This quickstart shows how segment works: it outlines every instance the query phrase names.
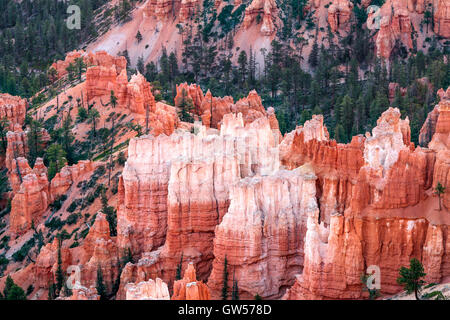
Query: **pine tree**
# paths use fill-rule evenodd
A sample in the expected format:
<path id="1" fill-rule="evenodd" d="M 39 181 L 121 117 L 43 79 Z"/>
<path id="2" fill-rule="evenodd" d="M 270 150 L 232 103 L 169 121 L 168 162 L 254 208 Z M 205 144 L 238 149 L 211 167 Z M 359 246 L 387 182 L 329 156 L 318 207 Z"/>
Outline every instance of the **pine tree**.
<path id="1" fill-rule="evenodd" d="M 233 271 L 233 279 L 232 296 L 232 300 L 239 300 L 239 293 L 238 282 L 235 278 L 235 275 Z"/>
<path id="2" fill-rule="evenodd" d="M 48 294 L 48 298 L 46 299 L 50 300 L 54 300 L 56 297 L 56 287 L 53 281 L 52 280 L 49 284 Z"/>
<path id="3" fill-rule="evenodd" d="M 319 47 L 317 41 L 317 34 L 313 44 L 311 52 L 309 56 L 308 61 L 309 65 L 313 68 L 317 67 L 318 63 L 318 59 Z"/>
<path id="4" fill-rule="evenodd" d="M 180 280 L 182 276 L 181 273 L 182 275 L 182 266 L 183 256 L 183 252 L 181 255 L 180 261 L 177 267 L 175 280 Z"/>
<path id="5" fill-rule="evenodd" d="M 33 167 L 37 157 L 42 157 L 43 153 L 42 130 L 42 126 L 40 122 L 35 120 L 31 120 L 30 128 L 27 134 L 28 142 L 28 150 L 29 148 L 28 160 L 31 167 Z"/>
<path id="6" fill-rule="evenodd" d="M 47 158 L 49 164 L 48 169 L 48 177 L 50 181 L 61 169 L 66 163 L 67 162 L 66 158 L 66 154 L 60 144 L 54 143 L 47 149 L 46 154 L 46 160 Z"/>
<path id="7" fill-rule="evenodd" d="M 446 187 L 445 187 L 439 182 L 438 181 L 434 192 L 438 197 L 439 207 L 439 211 L 443 210 L 442 209 L 442 204 L 441 206 L 442 199 L 442 195 L 445 193 Z"/>
<path id="8" fill-rule="evenodd" d="M 175 104 L 178 109 L 178 114 L 181 121 L 189 122 L 193 122 L 193 117 L 192 117 L 191 113 L 193 109 L 193 104 L 192 100 L 187 94 L 186 90 L 183 88 L 182 90 L 181 97 L 176 100 L 178 101 L 175 101 Z"/>
<path id="9" fill-rule="evenodd" d="M 112 119 L 111 133 L 110 152 L 109 156 L 108 173 L 108 187 L 110 186 L 111 180 L 111 174 L 113 166 L 113 161 L 112 163 L 113 155 L 113 149 L 115 138 L 116 131 L 115 128 L 115 120 L 116 116 L 115 112 L 113 112 Z M 111 90 L 110 97 L 110 102 L 114 109 L 116 108 L 117 103 L 118 99 L 115 95 L 113 90 Z"/>
<path id="10" fill-rule="evenodd" d="M 106 300 L 107 298 L 106 288 L 104 283 L 102 270 L 100 266 L 101 265 L 98 265 L 97 272 L 96 287 L 98 295 L 99 295 L 101 300 Z"/>
<path id="11" fill-rule="evenodd" d="M 227 258 L 225 255 L 224 263 L 223 280 L 222 296 L 222 300 L 227 300 L 228 292 L 228 272 L 227 267 L 228 269 L 228 263 Z"/>
<path id="12" fill-rule="evenodd" d="M 86 69 L 86 64 L 84 63 L 84 59 L 81 57 L 75 59 L 74 72 L 76 72 L 77 76 L 78 76 L 78 80 L 81 81 L 82 75 L 83 73 Z"/>
<path id="13" fill-rule="evenodd" d="M 6 153 L 7 145 L 7 140 L 6 135 L 9 130 L 9 120 L 6 118 L 8 117 L 4 117 L 0 119 L 0 138 L 1 142 L 0 149 L 0 154 L 4 155 Z"/>
<path id="14" fill-rule="evenodd" d="M 240 77 L 240 82 L 243 86 L 244 85 L 246 81 L 246 77 L 248 70 L 248 62 L 247 55 L 246 51 L 242 50 L 239 55 L 238 60 L 239 71 Z"/>
<path id="15" fill-rule="evenodd" d="M 340 114 L 341 112 L 340 120 L 345 132 L 345 137 L 344 141 L 346 142 L 348 141 L 348 137 L 352 130 L 354 118 L 354 103 L 352 99 L 349 95 L 345 95 L 340 106 Z"/>
<path id="16" fill-rule="evenodd" d="M 6 280 L 5 282 L 5 286 L 3 292 L 3 298 L 6 300 L 27 300 L 25 292 L 21 287 L 14 283 L 13 279 L 8 275 Z"/>
<path id="17" fill-rule="evenodd" d="M 346 137 L 345 131 L 342 125 L 340 124 L 338 124 L 335 129 L 334 132 L 334 138 L 338 143 L 342 143 L 346 141 L 345 135 Z"/>
<path id="18" fill-rule="evenodd" d="M 410 260 L 410 267 L 408 268 L 403 266 L 399 271 L 399 276 L 397 279 L 397 283 L 404 286 L 405 289 L 408 294 L 414 292 L 416 300 L 420 300 L 418 294 L 425 281 L 421 280 L 425 275 L 423 266 L 420 261 L 415 258 Z"/>
<path id="19" fill-rule="evenodd" d="M 137 40 L 139 44 L 141 42 L 143 38 L 141 32 L 140 34 L 140 30 L 139 29 L 135 37 Z"/>
<path id="20" fill-rule="evenodd" d="M 61 293 L 61 290 L 64 284 L 64 275 L 62 267 L 61 247 L 62 242 L 62 238 L 59 238 L 58 241 L 58 253 L 57 262 L 56 279 L 56 288 L 58 293 Z"/>

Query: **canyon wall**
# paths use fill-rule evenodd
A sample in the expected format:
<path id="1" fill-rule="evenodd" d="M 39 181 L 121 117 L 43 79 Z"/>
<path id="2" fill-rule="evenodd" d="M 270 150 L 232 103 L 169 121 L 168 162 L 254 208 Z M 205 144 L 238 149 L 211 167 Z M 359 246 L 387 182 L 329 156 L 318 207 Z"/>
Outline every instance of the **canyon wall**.
<path id="1" fill-rule="evenodd" d="M 448 182 L 448 155 L 428 149 L 416 148 L 410 142 L 409 121 L 400 119 L 399 110 L 390 108 L 383 113 L 371 135 L 367 133 L 364 142 L 362 163 L 351 181 L 350 193 L 351 197 L 344 210 L 332 212 L 328 221 L 311 214 L 308 219 L 304 252 L 304 271 L 296 277 L 296 282 L 285 294 L 284 299 L 358 299 L 366 295 L 361 289 L 361 275 L 365 273 L 368 266 L 375 265 L 379 267 L 381 274 L 381 292 L 387 294 L 398 292 L 402 288 L 396 283 L 399 267 L 408 265 L 411 258 L 421 259 L 427 274 L 427 280 L 438 282 L 448 275 L 449 260 L 448 219 L 434 212 L 438 209 L 436 196 L 430 197 L 430 188 L 436 184 L 436 179 Z M 307 152 L 298 141 L 299 133 L 280 144 L 280 154 L 284 162 L 291 165 L 311 160 L 296 155 Z M 319 168 L 323 165 L 312 163 L 313 167 Z M 320 178 L 322 174 L 320 169 L 315 172 Z M 324 138 L 316 132 L 317 140 Z M 298 146 L 296 150 L 293 146 L 294 141 Z"/>
<path id="2" fill-rule="evenodd" d="M 25 120 L 27 105 L 27 100 L 22 98 L 5 93 L 0 93 L 0 119 L 7 118 L 9 126 L 9 130 L 14 131 L 15 127 L 23 125 Z"/>
<path id="3" fill-rule="evenodd" d="M 249 6 L 245 9 L 245 13 L 243 23 L 244 28 L 248 28 L 256 22 L 256 24 L 262 23 L 259 30 L 262 35 L 269 36 L 273 34 L 276 30 L 275 24 L 275 20 L 277 11 L 277 6 L 275 0 L 252 0 Z"/>
<path id="4" fill-rule="evenodd" d="M 207 285 L 212 289 L 212 296 L 215 300 L 220 298 L 220 292 L 223 285 L 223 271 L 226 258 L 230 275 L 228 279 L 230 289 L 234 278 L 238 283 L 240 298 L 252 299 L 256 294 L 264 298 L 277 298 L 282 292 L 283 288 L 292 284 L 295 274 L 301 270 L 303 263 L 303 250 L 306 227 L 306 217 L 310 211 L 318 211 L 315 196 L 315 183 L 316 175 L 305 166 L 291 171 L 281 170 L 271 175 L 265 176 L 247 177 L 231 187 L 230 194 L 230 206 L 222 221 L 216 228 L 214 242 L 214 258 L 213 269 Z"/>

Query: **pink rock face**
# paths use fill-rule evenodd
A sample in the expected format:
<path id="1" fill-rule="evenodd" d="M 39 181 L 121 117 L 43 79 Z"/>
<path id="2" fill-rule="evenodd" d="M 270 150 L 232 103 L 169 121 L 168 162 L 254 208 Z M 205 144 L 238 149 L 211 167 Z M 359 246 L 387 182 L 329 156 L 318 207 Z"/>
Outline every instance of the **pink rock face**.
<path id="1" fill-rule="evenodd" d="M 399 1 L 387 0 L 380 9 L 381 20 L 380 28 L 377 34 L 376 40 L 377 54 L 382 57 L 389 58 L 397 40 L 398 40 L 408 49 L 412 48 L 411 29 L 411 21 L 407 7 L 406 1 Z M 372 18 L 371 17 L 370 13 L 368 19 Z"/>
<path id="2" fill-rule="evenodd" d="M 126 58 L 123 56 L 114 56 L 110 55 L 105 51 L 98 51 L 96 52 L 88 52 L 84 57 L 85 63 L 89 66 L 100 66 L 108 68 L 113 66 L 116 70 L 116 73 L 119 74 L 124 70 L 126 70 L 127 62 Z"/>
<path id="3" fill-rule="evenodd" d="M 61 169 L 55 176 L 51 181 L 50 186 L 50 193 L 53 200 L 57 198 L 62 195 L 66 194 L 67 191 L 78 178 L 83 175 L 89 172 L 92 172 L 95 166 L 95 164 L 88 160 L 80 160 L 77 164 L 70 166 L 66 166 Z"/>
<path id="4" fill-rule="evenodd" d="M 21 158 L 26 161 L 25 157 L 28 155 L 28 141 L 26 132 L 22 131 L 21 128 L 17 128 L 17 131 L 9 131 L 6 136 L 7 136 L 7 145 L 5 161 L 5 165 L 8 170 L 8 174 L 11 187 L 15 193 L 20 187 L 21 181 L 21 177 L 29 173 L 30 169 L 27 161 L 25 166 L 24 162 L 18 159 Z"/>
<path id="5" fill-rule="evenodd" d="M 297 276 L 296 283 L 288 291 L 284 297 L 286 299 L 358 299 L 363 297 L 360 277 L 365 271 L 365 266 L 375 265 L 380 268 L 381 276 L 381 292 L 391 294 L 397 292 L 402 288 L 396 283 L 399 267 L 408 265 L 411 258 L 421 258 L 425 269 L 429 272 L 426 278 L 440 281 L 442 271 L 448 268 L 448 261 L 444 261 L 448 255 L 445 251 L 448 244 L 443 235 L 444 227 L 431 225 L 424 219 L 379 219 L 367 217 L 363 218 L 347 218 L 341 215 L 332 216 L 327 238 L 321 237 L 321 227 L 314 218 L 308 224 L 305 249 L 305 264 L 302 275 Z"/>
<path id="6" fill-rule="evenodd" d="M 170 300 L 169 290 L 167 284 L 157 277 L 156 280 L 149 279 L 148 281 L 143 281 L 136 284 L 132 283 L 128 283 L 125 287 L 126 293 L 126 300 Z"/>
<path id="7" fill-rule="evenodd" d="M 99 212 L 94 223 L 84 241 L 80 246 L 70 249 L 68 241 L 64 241 L 61 246 L 62 269 L 68 272 L 67 277 L 76 274 L 75 269 L 70 269 L 69 266 L 79 266 L 79 278 L 73 276 L 72 283 L 74 286 L 73 295 L 64 299 L 73 300 L 98 300 L 99 298 L 95 289 L 98 269 L 100 267 L 102 271 L 104 281 L 107 287 L 107 290 L 111 290 L 111 284 L 118 280 L 119 274 L 118 275 L 119 266 L 119 253 L 117 250 L 115 238 L 110 237 L 109 225 L 104 214 Z M 58 267 L 57 259 L 58 257 L 58 242 L 56 237 L 53 242 L 46 244 L 41 250 L 37 258 L 35 263 L 31 263 L 23 272 L 25 277 L 34 279 L 33 284 L 35 288 L 47 291 L 50 283 L 56 283 L 56 271 Z"/>
<path id="8" fill-rule="evenodd" d="M 119 88 L 118 90 L 121 94 L 118 95 L 120 105 L 125 106 L 133 113 L 144 114 L 146 113 L 146 107 L 148 106 L 150 110 L 154 111 L 156 107 L 155 100 L 151 91 L 151 85 L 145 80 L 144 76 L 139 73 L 132 76 L 129 82 L 125 82 L 123 89 Z M 126 72 L 127 71 L 123 70 L 119 77 L 126 79 Z M 124 85 L 119 85 L 120 88 Z"/>
<path id="9" fill-rule="evenodd" d="M 136 278 L 136 268 L 142 268 L 147 275 L 156 275 L 169 283 L 173 278 L 183 253 L 183 261 L 192 262 L 197 270 L 200 278 L 206 280 L 211 271 L 214 233 L 216 225 L 219 224 L 229 205 L 229 186 L 235 183 L 242 177 L 270 173 L 277 170 L 279 165 L 277 143 L 277 136 L 270 127 L 269 118 L 263 117 L 245 126 L 241 115 L 229 114 L 224 117 L 220 133 L 207 134 L 207 128 L 203 126 L 194 126 L 194 133 L 184 132 L 175 133 L 170 136 L 148 136 L 132 139 L 129 146 L 127 163 L 124 169 L 119 189 L 118 224 L 118 243 L 120 248 L 131 248 L 133 255 L 138 256 L 146 252 L 157 252 L 151 258 L 145 259 L 136 267 L 129 267 L 127 282 L 146 281 L 145 277 Z"/>
<path id="10" fill-rule="evenodd" d="M 262 24 L 260 29 L 261 35 L 269 36 L 273 34 L 276 30 L 275 26 L 274 21 L 276 17 L 277 7 L 275 0 L 253 0 L 249 6 L 245 10 L 243 25 L 245 28 L 249 28 L 255 22 L 259 24 L 262 19 Z"/>
<path id="11" fill-rule="evenodd" d="M 70 297 L 60 298 L 55 299 L 58 300 L 100 300 L 100 296 L 97 293 L 97 292 L 96 288 L 92 286 L 88 288 L 81 286 L 77 286 L 72 289 L 72 294 Z"/>
<path id="12" fill-rule="evenodd" d="M 427 146 L 436 131 L 436 124 L 438 120 L 439 114 L 439 108 L 437 104 L 434 109 L 429 113 L 422 127 L 421 128 L 419 136 L 419 144 L 422 146 Z"/>
<path id="13" fill-rule="evenodd" d="M 351 19 L 353 11 L 353 3 L 347 0 L 335 0 L 328 8 L 328 22 L 332 31 L 336 32 L 339 30 L 349 31 L 350 25 L 349 23 Z"/>
<path id="14" fill-rule="evenodd" d="M 363 155 L 365 138 L 361 136 L 354 136 L 350 144 L 337 144 L 335 140 L 329 140 L 329 135 L 327 130 L 323 123 L 323 116 L 319 115 L 314 115 L 311 120 L 305 122 L 304 126 L 300 126 L 290 133 L 286 134 L 280 146 L 280 158 L 283 165 L 290 169 L 293 169 L 306 163 L 310 163 L 318 177 L 316 188 L 321 210 L 321 221 L 328 223 L 331 215 L 337 212 L 342 213 L 350 204 L 352 197 L 352 190 L 360 169 L 364 163 Z"/>
<path id="15" fill-rule="evenodd" d="M 192 102 L 193 106 L 193 115 L 200 117 L 204 126 L 220 129 L 221 123 L 224 115 L 231 113 L 241 113 L 244 120 L 244 124 L 248 124 L 259 118 L 264 116 L 269 117 L 271 128 L 275 130 L 279 130 L 279 126 L 275 114 L 274 109 L 270 108 L 266 111 L 262 104 L 261 99 L 255 90 L 251 91 L 246 98 L 242 98 L 235 103 L 232 97 L 228 96 L 222 97 L 213 97 L 210 90 L 204 96 L 200 87 L 195 84 L 187 85 L 187 83 L 183 83 L 177 86 L 177 94 L 175 98 L 175 106 L 181 105 L 182 99 Z"/>
<path id="16" fill-rule="evenodd" d="M 92 66 L 87 69 L 86 76 L 86 86 L 87 94 L 90 100 L 91 98 L 105 96 L 110 94 L 111 90 L 117 90 L 117 73 L 115 67 L 112 66 L 110 67 Z"/>
<path id="17" fill-rule="evenodd" d="M 126 69 L 126 58 L 122 56 L 117 57 L 109 55 L 107 52 L 103 51 L 91 52 L 87 53 L 82 50 L 75 50 L 66 54 L 65 60 L 59 60 L 52 64 L 51 68 L 55 69 L 57 73 L 57 79 L 61 78 L 68 74 L 67 68 L 71 63 L 74 64 L 76 59 L 83 58 L 84 63 L 88 66 L 100 66 L 104 67 L 109 68 L 113 66 L 116 70 L 117 75 L 124 69 Z"/>
<path id="18" fill-rule="evenodd" d="M 170 16 L 173 9 L 173 1 L 163 0 L 151 0 L 147 2 L 144 12 L 146 18 L 147 17 L 156 17 L 161 20 L 168 18 Z"/>
<path id="19" fill-rule="evenodd" d="M 175 277 L 176 267 L 180 260 L 183 252 L 183 259 L 192 263 L 194 262 L 200 278 L 206 280 L 211 270 L 211 265 L 213 258 L 213 243 L 215 226 L 219 224 L 229 205 L 229 196 L 228 187 L 238 181 L 240 174 L 238 158 L 234 156 L 217 155 L 211 158 L 200 159 L 196 160 L 188 159 L 173 160 L 171 167 L 171 175 L 169 179 L 167 204 L 168 202 L 168 214 L 166 241 L 161 253 L 161 258 L 170 279 Z"/>
<path id="20" fill-rule="evenodd" d="M 193 264 L 189 263 L 185 271 L 183 279 L 175 281 L 174 286 L 172 300 L 210 300 L 210 294 L 208 286 L 201 281 L 197 281 L 196 272 Z"/>
<path id="21" fill-rule="evenodd" d="M 404 96 L 407 92 L 407 88 L 401 88 L 398 83 L 394 83 L 392 82 L 390 83 L 389 84 L 389 99 L 392 103 L 392 101 L 395 97 L 397 89 L 400 91 L 401 96 Z"/>
<path id="22" fill-rule="evenodd" d="M 450 36 L 450 3 L 446 0 L 438 0 L 437 3 L 437 7 L 435 7 L 434 14 L 434 21 L 435 19 L 434 29 L 435 33 L 445 38 L 449 38 Z"/>
<path id="23" fill-rule="evenodd" d="M 218 300 L 223 283 L 223 270 L 226 257 L 229 274 L 229 288 L 233 287 L 231 273 L 238 283 L 240 297 L 249 299 L 258 294 L 264 298 L 276 298 L 282 294 L 282 288 L 292 284 L 295 274 L 301 270 L 303 263 L 303 249 L 307 215 L 313 211 L 318 216 L 318 209 L 315 196 L 315 183 L 316 177 L 311 169 L 307 167 L 303 167 L 290 171 L 281 170 L 272 175 L 245 178 L 231 187 L 230 196 L 231 201 L 230 206 L 221 223 L 216 228 L 214 243 L 214 258 L 213 269 L 207 285 L 212 289 L 212 297 Z"/>
<path id="24" fill-rule="evenodd" d="M 181 5 L 179 13 L 179 16 L 180 22 L 185 22 L 189 20 L 194 14 L 199 4 L 198 0 L 181 0 Z"/>
<path id="25" fill-rule="evenodd" d="M 6 118 L 9 123 L 9 129 L 13 131 L 16 126 L 21 126 L 24 124 L 26 113 L 27 103 L 26 99 L 23 99 L 17 96 L 13 96 L 9 94 L 5 93 L 0 93 L 0 119 Z"/>
<path id="26" fill-rule="evenodd" d="M 434 113 L 438 113 L 438 116 L 435 127 L 433 137 L 428 146 L 430 148 L 436 151 L 442 150 L 446 150 L 450 149 L 450 90 L 447 88 L 447 94 L 442 96 L 442 98 L 438 105 L 434 108 L 437 109 Z M 432 124 L 430 129 L 433 130 Z M 433 115 L 430 116 L 433 117 Z"/>
<path id="27" fill-rule="evenodd" d="M 47 175 L 47 171 L 43 163 L 42 158 L 37 158 L 36 161 L 35 167 L 32 172 L 22 176 L 22 182 L 19 189 L 15 194 L 11 202 L 10 225 L 10 232 L 17 234 L 23 234 L 31 228 L 32 221 L 37 221 L 47 208 L 49 203 L 49 195 Z M 24 170 L 25 173 L 28 170 Z"/>
<path id="28" fill-rule="evenodd" d="M 119 230 L 118 234 L 119 245 L 123 247 L 132 247 L 134 253 L 150 251 L 158 247 L 164 243 L 166 234 L 168 205 L 169 180 L 173 178 L 171 200 L 174 205 L 178 201 L 189 203 L 187 198 L 176 198 L 187 196 L 178 192 L 185 186 L 200 194 L 192 194 L 192 198 L 206 196 L 200 202 L 216 202 L 216 198 L 210 194 L 202 194 L 200 190 L 195 190 L 195 180 L 199 182 L 198 187 L 208 188 L 207 184 L 203 185 L 202 178 L 212 182 L 209 192 L 223 192 L 224 184 L 232 182 L 233 177 L 271 171 L 278 163 L 277 141 L 270 127 L 269 119 L 261 118 L 251 124 L 244 127 L 242 115 L 229 114 L 220 136 L 206 136 L 206 127 L 197 127 L 198 134 L 182 133 L 169 136 L 148 136 L 132 139 L 129 144 L 127 164 L 124 169 L 120 188 L 123 195 L 119 205 L 118 219 L 122 220 L 124 229 Z M 216 204 L 211 211 L 217 220 Z M 190 177 L 194 183 L 193 186 L 189 186 Z M 172 166 L 176 166 L 177 170 L 172 173 Z M 200 169 L 199 173 L 195 173 L 194 169 Z M 218 210 L 223 205 L 220 200 Z M 197 168 L 190 167 L 190 162 Z M 181 172 L 179 176 L 173 174 Z M 237 161 L 234 157 L 239 157 Z M 225 156 L 229 153 L 230 157 Z M 227 177 L 228 172 L 231 176 Z"/>
<path id="29" fill-rule="evenodd" d="M 74 50 L 74 51 L 67 53 L 65 59 L 63 60 L 59 60 L 55 62 L 51 65 L 51 68 L 55 69 L 57 74 L 58 79 L 64 76 L 68 73 L 66 69 L 70 65 L 68 64 L 74 63 L 76 59 L 81 57 L 86 53 L 82 50 Z"/>
<path id="30" fill-rule="evenodd" d="M 109 102 L 111 91 L 113 91 L 118 100 L 116 108 L 125 108 L 136 114 L 146 116 L 148 113 L 149 125 L 152 134 L 158 135 L 162 133 L 169 135 L 173 132 L 178 125 L 179 120 L 175 108 L 160 103 L 156 103 L 151 90 L 151 86 L 140 73 L 134 74 L 128 82 L 126 68 L 120 68 L 116 65 L 111 65 L 103 61 L 104 66 L 93 66 L 88 68 L 86 74 L 86 84 L 88 100 L 95 98 L 100 98 L 103 103 Z"/>
<path id="31" fill-rule="evenodd" d="M 349 175 L 350 186 L 346 186 L 351 193 L 350 201 L 345 203 L 345 210 L 332 213 L 327 220 L 322 218 L 330 207 L 330 201 L 323 203 L 324 195 L 329 192 L 324 183 L 322 190 L 320 217 L 313 215 L 309 215 L 304 250 L 304 265 L 303 272 L 297 276 L 295 283 L 284 296 L 285 299 L 357 299 L 363 297 L 360 276 L 368 265 L 377 265 L 381 272 L 381 293 L 395 293 L 401 289 L 396 282 L 399 268 L 408 264 L 412 257 L 421 259 L 428 273 L 427 278 L 438 282 L 449 273 L 449 242 L 446 237 L 448 226 L 444 223 L 436 225 L 428 221 L 429 212 L 423 209 L 418 218 L 399 217 L 397 212 L 394 217 L 384 217 L 386 212 L 403 208 L 414 211 L 413 206 L 418 205 L 428 197 L 426 191 L 436 184 L 437 179 L 442 180 L 444 184 L 448 184 L 448 163 L 449 155 L 441 151 L 437 155 L 433 150 L 416 148 L 410 142 L 409 121 L 400 119 L 400 111 L 391 108 L 383 113 L 371 135 L 366 133 L 363 154 L 363 166 L 358 165 L 355 173 Z M 305 139 L 304 128 L 299 128 L 294 136 L 287 135 L 280 146 L 281 158 L 289 165 L 299 164 L 311 160 L 294 154 L 305 154 L 304 147 L 299 138 Z M 328 180 L 327 174 L 317 169 L 324 165 L 312 163 L 319 178 L 319 191 L 321 179 Z M 323 137 L 320 121 L 316 126 L 314 137 L 311 141 L 320 141 Z M 337 208 L 342 207 L 343 198 L 337 197 L 332 193 L 332 197 L 325 197 L 329 200 L 336 197 L 335 202 Z"/>
<path id="32" fill-rule="evenodd" d="M 450 209 L 450 192 L 446 191 L 450 189 L 450 150 L 442 150 L 437 153 L 435 167 L 433 175 L 433 188 L 435 189 L 438 182 L 444 187 L 447 189 L 442 196 L 442 204 L 445 208 Z"/>

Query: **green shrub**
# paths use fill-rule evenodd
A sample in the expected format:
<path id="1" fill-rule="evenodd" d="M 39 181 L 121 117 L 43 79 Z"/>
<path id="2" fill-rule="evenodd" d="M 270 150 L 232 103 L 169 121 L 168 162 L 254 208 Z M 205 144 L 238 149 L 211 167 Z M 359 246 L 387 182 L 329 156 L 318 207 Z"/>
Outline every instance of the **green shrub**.
<path id="1" fill-rule="evenodd" d="M 28 254 L 30 250 L 34 247 L 35 243 L 35 239 L 34 237 L 30 239 L 21 247 L 21 249 L 15 252 L 12 256 L 12 257 L 15 262 L 19 262 L 23 261 Z"/>
<path id="2" fill-rule="evenodd" d="M 70 247 L 70 248 L 74 248 L 79 246 L 79 242 L 78 241 L 74 241 Z"/>
<path id="3" fill-rule="evenodd" d="M 66 220 L 66 224 L 71 225 L 75 224 L 78 220 L 79 217 L 78 214 L 72 213 L 74 214 L 69 215 L 67 219 Z"/>
<path id="4" fill-rule="evenodd" d="M 65 223 L 58 217 L 56 217 L 52 219 L 51 220 L 46 222 L 45 225 L 48 228 L 52 231 L 61 229 L 64 225 Z"/>
<path id="5" fill-rule="evenodd" d="M 75 199 L 69 206 L 67 209 L 67 211 L 71 213 L 75 211 L 78 206 L 82 201 L 82 199 Z"/>

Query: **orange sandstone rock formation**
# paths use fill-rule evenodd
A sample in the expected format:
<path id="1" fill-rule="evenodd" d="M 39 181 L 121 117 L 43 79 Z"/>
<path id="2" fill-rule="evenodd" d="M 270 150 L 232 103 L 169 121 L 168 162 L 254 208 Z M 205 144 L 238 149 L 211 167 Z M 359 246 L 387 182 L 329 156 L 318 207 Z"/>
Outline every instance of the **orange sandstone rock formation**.
<path id="1" fill-rule="evenodd" d="M 262 22 L 260 30 L 261 34 L 268 36 L 272 35 L 276 29 L 274 22 L 276 16 L 277 8 L 276 2 L 273 0 L 253 0 L 249 6 L 245 10 L 245 14 L 243 24 L 244 28 L 249 28 L 255 21 L 258 23 Z"/>
<path id="2" fill-rule="evenodd" d="M 5 93 L 0 93 L 0 119 L 6 118 L 9 123 L 9 129 L 13 131 L 15 127 L 23 125 L 25 120 L 26 113 L 27 103 L 26 99 L 21 98 L 17 96 L 13 96 L 9 94 Z"/>
<path id="3" fill-rule="evenodd" d="M 74 64 L 76 59 L 82 58 L 84 62 L 88 67 L 93 66 L 100 66 L 108 68 L 113 67 L 116 69 L 116 73 L 119 74 L 122 70 L 126 69 L 126 58 L 122 56 L 115 57 L 110 55 L 105 51 L 89 52 L 87 53 L 83 50 L 75 50 L 66 54 L 65 60 L 59 60 L 53 63 L 51 67 L 56 70 L 58 78 L 61 78 L 67 74 L 67 68 L 70 64 Z"/>
<path id="4" fill-rule="evenodd" d="M 131 140 L 128 151 L 129 155 L 119 187 L 118 224 L 118 243 L 120 248 L 130 248 L 134 256 L 145 256 L 134 266 L 127 266 L 124 271 L 128 275 L 123 279 L 128 282 L 145 281 L 136 270 L 141 270 L 149 277 L 157 276 L 168 282 L 174 278 L 182 254 L 184 259 L 194 263 L 200 278 L 206 280 L 211 271 L 213 256 L 213 242 L 215 226 L 219 224 L 229 205 L 229 186 L 237 182 L 241 177 L 268 174 L 278 169 L 277 135 L 272 132 L 269 119 L 264 116 L 245 126 L 241 115 L 229 114 L 224 117 L 219 136 L 216 132 L 208 135 L 206 126 L 194 127 L 194 134 L 187 132 L 176 133 L 170 136 L 145 136 Z"/>
<path id="5" fill-rule="evenodd" d="M 387 0 L 380 9 L 381 18 L 379 30 L 376 37 L 376 46 L 378 55 L 384 58 L 389 58 L 397 40 L 399 41 L 408 49 L 412 48 L 411 27 L 411 21 L 407 6 L 406 1 L 401 1 Z M 370 13 L 368 19 L 372 18 L 371 17 Z"/>
<path id="6" fill-rule="evenodd" d="M 309 211 L 319 212 L 315 196 L 315 183 L 316 177 L 311 169 L 306 166 L 292 171 L 281 170 L 271 175 L 246 178 L 231 187 L 230 196 L 231 201 L 230 206 L 221 223 L 216 228 L 214 243 L 214 258 L 213 269 L 207 285 L 212 289 L 212 297 L 218 299 L 223 282 L 223 272 L 225 257 L 228 262 L 228 268 L 238 282 L 240 297 L 251 299 L 257 294 L 264 298 L 277 298 L 283 293 L 283 288 L 292 284 L 295 275 L 302 268 L 304 239 L 306 231 L 306 219 Z M 230 277 L 230 287 L 232 286 Z"/>
<path id="7" fill-rule="evenodd" d="M 75 181 L 77 181 L 79 177 L 89 172 L 93 171 L 95 164 L 89 160 L 82 160 L 77 163 L 71 166 L 66 166 L 61 169 L 55 176 L 51 181 L 50 186 L 50 195 L 53 200 L 60 196 L 65 194 Z"/>
<path id="8" fill-rule="evenodd" d="M 336 32 L 339 30 L 350 31 L 350 21 L 352 17 L 353 11 L 353 3 L 347 0 L 334 0 L 328 8 L 328 22 L 332 31 Z"/>
<path id="9" fill-rule="evenodd" d="M 419 215 L 414 208 L 427 201 L 427 191 L 436 181 L 436 174 L 442 181 L 447 181 L 448 171 L 448 155 L 436 155 L 433 150 L 417 148 L 410 144 L 408 120 L 400 120 L 400 111 L 390 108 L 379 119 L 371 137 L 368 133 L 364 143 L 364 162 L 357 172 L 356 180 L 352 178 L 350 186 L 351 198 L 344 211 L 332 213 L 328 221 L 322 220 L 322 203 L 320 217 L 311 212 L 308 220 L 304 251 L 305 252 L 303 272 L 297 276 L 294 286 L 289 289 L 284 298 L 289 299 L 355 299 L 363 297 L 360 276 L 369 265 L 377 265 L 381 270 L 381 293 L 396 293 L 400 288 L 396 282 L 399 268 L 409 263 L 409 259 L 415 257 L 421 259 L 428 273 L 427 278 L 438 282 L 448 274 L 449 260 L 448 224 L 438 221 L 433 222 L 428 209 L 421 207 Z M 296 140 L 291 138 L 279 146 L 284 148 L 280 153 L 285 162 L 294 159 L 291 152 L 282 152 Z M 303 147 L 297 152 L 302 153 Z M 316 171 L 319 176 L 323 173 Z"/>
<path id="10" fill-rule="evenodd" d="M 177 84 L 177 94 L 175 98 L 175 104 L 176 106 L 181 104 L 182 99 L 187 99 L 192 102 L 194 115 L 199 116 L 205 126 L 220 129 L 221 122 L 224 116 L 229 113 L 242 113 L 245 124 L 251 123 L 256 119 L 264 116 L 269 117 L 272 130 L 279 130 L 278 123 L 275 114 L 274 109 L 270 108 L 266 111 L 262 104 L 261 99 L 255 90 L 251 90 L 246 98 L 243 98 L 234 103 L 233 98 L 229 96 L 221 97 L 213 97 L 211 92 L 209 91 L 204 95 L 200 87 L 195 84 L 188 85 L 187 83 Z"/>
<path id="11" fill-rule="evenodd" d="M 185 271 L 183 279 L 175 281 L 173 289 L 173 295 L 171 300 L 210 300 L 210 294 L 208 286 L 201 281 L 197 281 L 196 272 L 193 264 L 189 263 Z"/>
<path id="12" fill-rule="evenodd" d="M 156 280 L 149 279 L 148 281 L 143 281 L 136 284 L 132 283 L 128 283 L 125 287 L 126 293 L 126 300 L 170 300 L 169 290 L 166 283 L 157 277 Z"/>
<path id="13" fill-rule="evenodd" d="M 100 296 L 97 293 L 96 287 L 92 286 L 89 288 L 80 285 L 76 285 L 72 290 L 72 295 L 68 297 L 62 298 L 58 298 L 55 300 L 100 300 Z"/>
<path id="14" fill-rule="evenodd" d="M 448 1 L 444 0 L 437 0 L 437 6 L 435 7 L 434 14 L 434 29 L 435 33 L 445 38 L 450 38 L 450 4 Z"/>
<path id="15" fill-rule="evenodd" d="M 47 209 L 49 202 L 49 194 L 48 187 L 47 170 L 43 163 L 42 158 L 37 158 L 35 165 L 32 171 L 22 176 L 22 182 L 19 189 L 15 193 L 11 203 L 10 224 L 10 232 L 17 234 L 22 234 L 31 228 L 32 222 L 40 218 L 40 216 Z M 24 173 L 29 172 L 28 162 L 22 161 L 24 169 Z"/>

